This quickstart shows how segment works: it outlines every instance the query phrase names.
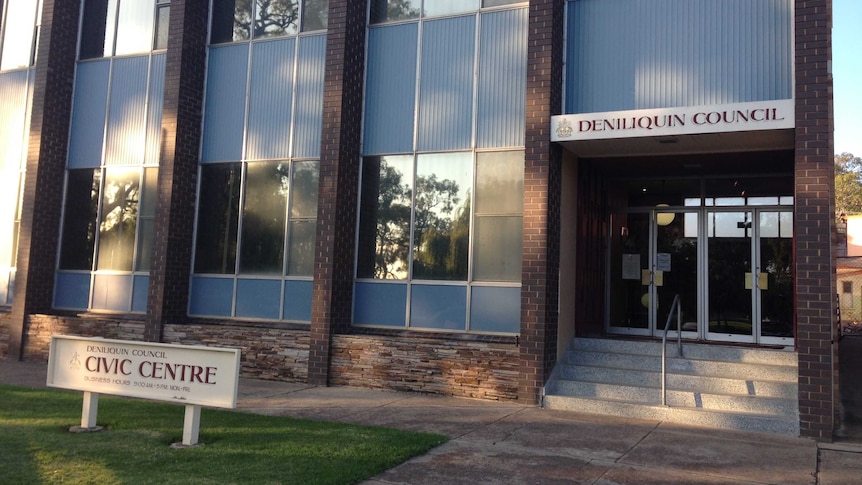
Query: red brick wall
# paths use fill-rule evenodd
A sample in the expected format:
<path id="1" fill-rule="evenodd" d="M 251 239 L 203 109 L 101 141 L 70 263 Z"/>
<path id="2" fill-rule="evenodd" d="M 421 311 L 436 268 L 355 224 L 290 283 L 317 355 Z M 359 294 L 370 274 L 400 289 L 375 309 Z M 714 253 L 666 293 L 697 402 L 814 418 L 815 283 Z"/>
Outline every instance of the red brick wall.
<path id="1" fill-rule="evenodd" d="M 330 0 L 327 39 L 327 54 L 325 72 L 323 126 L 321 148 L 319 198 L 312 305 L 309 383 L 325 385 L 328 379 L 331 339 L 333 334 L 350 327 L 352 306 L 356 223 L 363 89 L 366 2 L 347 0 Z"/>
<path id="2" fill-rule="evenodd" d="M 550 117 L 560 113 L 562 97 L 562 61 L 564 2 L 560 0 L 532 0 L 530 4 L 528 40 L 526 118 L 521 316 L 519 399 L 527 403 L 535 403 L 556 359 L 558 312 L 558 281 L 560 252 L 561 154 L 559 147 L 550 143 Z"/>
<path id="3" fill-rule="evenodd" d="M 829 64 L 831 57 L 831 0 L 795 0 L 796 122 L 795 176 L 796 180 L 795 233 L 797 340 L 799 363 L 799 406 L 801 435 L 830 441 L 835 423 L 837 347 L 832 345 L 834 318 L 834 261 L 831 242 L 834 206 L 832 94 L 832 82 Z"/>
<path id="4" fill-rule="evenodd" d="M 162 136 L 153 245 L 152 264 L 148 291 L 147 324 L 146 339 L 160 342 L 164 323 L 181 321 L 186 318 L 191 267 L 192 239 L 195 214 L 196 181 L 201 133 L 201 123 L 204 86 L 208 7 L 208 3 L 195 0 L 176 0 L 171 3 L 162 123 Z"/>

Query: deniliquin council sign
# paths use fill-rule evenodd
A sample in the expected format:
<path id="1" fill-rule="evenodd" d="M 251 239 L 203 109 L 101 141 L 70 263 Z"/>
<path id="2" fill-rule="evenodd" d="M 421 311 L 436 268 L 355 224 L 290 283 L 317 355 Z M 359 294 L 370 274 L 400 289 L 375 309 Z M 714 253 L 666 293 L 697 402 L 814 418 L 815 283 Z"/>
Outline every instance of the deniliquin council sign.
<path id="1" fill-rule="evenodd" d="M 240 361 L 238 349 L 231 349 L 113 340 L 107 339 L 54 335 L 51 340 L 47 385 L 67 389 L 172 402 L 189 405 L 202 405 L 227 408 L 236 408 L 238 378 Z"/>
<path id="2" fill-rule="evenodd" d="M 554 116 L 551 120 L 551 141 L 570 141 L 682 135 L 763 130 L 788 129 L 795 127 L 794 108 L 794 99 L 718 105 L 621 111 L 562 115 Z"/>

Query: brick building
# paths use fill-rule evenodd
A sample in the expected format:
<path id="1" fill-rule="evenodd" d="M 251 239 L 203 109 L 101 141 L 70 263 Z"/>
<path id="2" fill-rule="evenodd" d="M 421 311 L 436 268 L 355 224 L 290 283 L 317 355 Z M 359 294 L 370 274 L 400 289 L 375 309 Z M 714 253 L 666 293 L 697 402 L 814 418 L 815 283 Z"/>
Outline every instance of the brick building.
<path id="1" fill-rule="evenodd" d="M 719 409 L 710 425 L 779 431 L 830 440 L 837 423 L 837 356 L 833 341 L 831 21 L 830 0 L 547 0 L 255 1 L 0 0 L 0 130 L 2 182 L 0 225 L 0 355 L 10 359 L 45 360 L 51 333 L 241 348 L 243 375 L 327 385 L 355 385 L 590 409 L 589 403 L 607 397 L 598 407 L 633 416 L 657 416 L 691 422 L 714 401 L 757 401 L 758 409 Z M 673 380 L 719 353 L 736 357 L 691 389 Z M 683 356 L 673 355 L 667 377 L 655 371 L 654 343 L 665 335 L 685 341 Z M 634 383 L 611 382 L 590 373 L 617 360 Z M 668 378 L 670 407 L 689 412 L 675 415 L 656 403 L 652 385 Z M 751 416 L 780 425 L 747 424 Z M 765 373 L 778 366 L 790 379 Z"/>

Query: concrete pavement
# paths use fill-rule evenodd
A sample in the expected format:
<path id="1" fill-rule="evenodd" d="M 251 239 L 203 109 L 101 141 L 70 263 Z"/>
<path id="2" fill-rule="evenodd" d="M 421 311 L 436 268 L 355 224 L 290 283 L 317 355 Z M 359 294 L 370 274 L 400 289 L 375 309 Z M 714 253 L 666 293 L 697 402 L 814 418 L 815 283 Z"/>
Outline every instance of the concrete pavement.
<path id="1" fill-rule="evenodd" d="M 449 442 L 365 482 L 370 485 L 465 483 L 500 484 L 550 484 L 554 483 L 613 484 L 847 484 L 862 483 L 862 443 L 819 444 L 812 440 L 779 435 L 716 430 L 644 420 L 625 419 L 541 409 L 523 405 L 345 387 L 318 387 L 292 383 L 240 379 L 238 409 L 245 412 L 382 426 L 439 433 L 450 437 Z M 45 364 L 0 361 L 0 383 L 31 387 L 44 387 L 47 369 Z"/>

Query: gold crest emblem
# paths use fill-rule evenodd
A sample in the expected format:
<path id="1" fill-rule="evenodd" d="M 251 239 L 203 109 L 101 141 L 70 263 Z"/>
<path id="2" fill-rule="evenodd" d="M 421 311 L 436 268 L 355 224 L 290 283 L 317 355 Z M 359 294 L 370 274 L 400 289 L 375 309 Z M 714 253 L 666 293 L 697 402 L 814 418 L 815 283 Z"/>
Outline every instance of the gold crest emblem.
<path id="1" fill-rule="evenodd" d="M 570 121 L 563 119 L 558 124 L 556 129 L 556 133 L 559 138 L 567 138 L 571 136 L 573 132 L 573 127 Z"/>

